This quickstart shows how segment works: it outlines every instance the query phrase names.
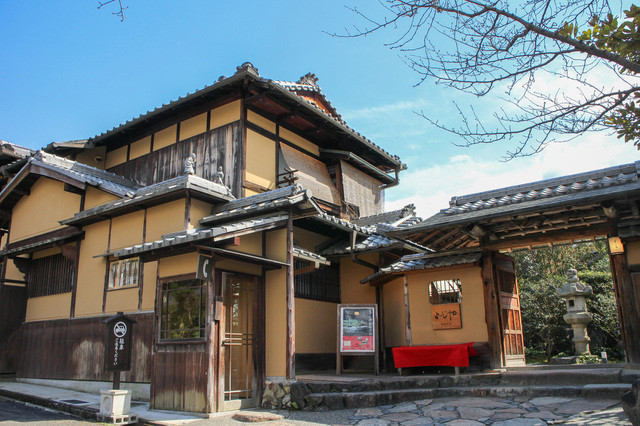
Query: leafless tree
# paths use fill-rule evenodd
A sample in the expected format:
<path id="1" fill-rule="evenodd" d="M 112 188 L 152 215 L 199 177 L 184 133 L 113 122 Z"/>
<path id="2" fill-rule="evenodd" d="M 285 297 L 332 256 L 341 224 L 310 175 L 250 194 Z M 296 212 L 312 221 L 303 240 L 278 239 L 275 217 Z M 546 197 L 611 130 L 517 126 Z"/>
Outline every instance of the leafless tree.
<path id="1" fill-rule="evenodd" d="M 336 36 L 345 37 L 360 37 L 379 32 L 390 32 L 392 37 L 388 46 L 401 52 L 403 59 L 420 77 L 419 84 L 428 79 L 480 97 L 496 92 L 502 100 L 489 119 L 471 107 L 463 109 L 456 105 L 461 118 L 459 124 L 451 126 L 422 111 L 418 113 L 431 123 L 460 137 L 463 146 L 511 140 L 506 158 L 535 154 L 553 141 L 568 140 L 588 131 L 620 129 L 609 117 L 640 93 L 636 74 L 640 73 L 640 63 L 634 58 L 582 36 L 582 31 L 593 28 L 593 17 L 606 17 L 612 7 L 607 0 L 380 0 L 378 9 L 368 5 L 366 10 L 351 8 L 365 23 Z M 614 77 L 608 82 L 594 77 L 595 72 L 601 73 L 604 68 Z M 555 88 L 543 87 L 539 82 L 544 75 L 544 81 L 553 81 Z"/>
<path id="2" fill-rule="evenodd" d="M 106 0 L 104 1 L 98 1 L 98 9 L 102 9 L 103 7 L 111 4 L 115 5 L 116 9 L 117 10 L 111 14 L 118 16 L 122 23 L 126 18 L 125 14 L 125 10 L 129 7 L 124 5 L 122 0 Z"/>

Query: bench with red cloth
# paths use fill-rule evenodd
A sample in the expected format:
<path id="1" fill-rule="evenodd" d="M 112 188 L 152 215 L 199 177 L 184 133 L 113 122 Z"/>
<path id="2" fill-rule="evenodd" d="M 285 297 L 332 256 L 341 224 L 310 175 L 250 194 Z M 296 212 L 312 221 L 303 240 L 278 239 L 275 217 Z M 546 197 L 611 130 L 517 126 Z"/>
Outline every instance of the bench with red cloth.
<path id="1" fill-rule="evenodd" d="M 405 346 L 392 348 L 395 367 L 399 369 L 409 367 L 447 366 L 452 367 L 456 367 L 456 374 L 459 367 L 469 367 L 469 357 L 478 356 L 478 352 L 473 348 L 474 342 L 461 344 L 422 346 Z"/>

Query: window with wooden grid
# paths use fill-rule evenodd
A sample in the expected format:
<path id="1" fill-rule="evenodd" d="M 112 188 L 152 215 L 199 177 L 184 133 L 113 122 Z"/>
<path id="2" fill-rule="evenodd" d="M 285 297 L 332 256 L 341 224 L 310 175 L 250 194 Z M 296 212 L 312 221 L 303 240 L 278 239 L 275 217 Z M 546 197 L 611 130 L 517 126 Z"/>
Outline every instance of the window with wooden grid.
<path id="1" fill-rule="evenodd" d="M 340 281 L 339 264 L 333 264 L 321 267 L 310 272 L 296 275 L 294 279 L 295 289 L 295 297 L 330 302 L 340 303 Z M 295 269 L 303 269 L 312 263 L 302 260 L 295 260 Z"/>
<path id="2" fill-rule="evenodd" d="M 429 283 L 429 300 L 432 305 L 454 303 L 460 303 L 462 300 L 462 296 L 461 283 L 460 279 L 450 279 L 446 280 L 442 280 Z"/>
<path id="3" fill-rule="evenodd" d="M 201 339 L 205 338 L 206 310 L 206 288 L 205 281 L 194 279 L 186 279 L 188 280 L 172 281 L 162 283 L 160 334 L 160 340 L 172 340 Z"/>
<path id="4" fill-rule="evenodd" d="M 28 297 L 38 297 L 58 294 L 70 292 L 73 284 L 75 269 L 72 263 L 61 254 L 54 255 L 32 260 L 28 263 L 27 278 Z"/>
<path id="5" fill-rule="evenodd" d="M 139 282 L 140 268 L 139 258 L 125 259 L 127 260 L 114 261 L 109 264 L 109 272 L 108 289 L 111 290 L 126 287 L 133 287 L 138 286 Z"/>

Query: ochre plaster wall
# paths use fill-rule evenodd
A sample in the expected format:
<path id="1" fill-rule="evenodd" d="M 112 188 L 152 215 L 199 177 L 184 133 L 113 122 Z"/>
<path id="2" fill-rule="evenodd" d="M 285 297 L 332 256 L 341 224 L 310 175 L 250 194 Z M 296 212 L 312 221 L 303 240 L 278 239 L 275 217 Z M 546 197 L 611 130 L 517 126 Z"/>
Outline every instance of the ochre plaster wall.
<path id="1" fill-rule="evenodd" d="M 123 163 L 127 161 L 127 146 L 124 146 L 117 149 L 110 151 L 106 153 L 105 166 L 107 169 Z"/>
<path id="2" fill-rule="evenodd" d="M 196 135 L 206 132 L 207 128 L 207 113 L 203 113 L 186 120 L 185 120 L 180 123 L 180 132 L 179 139 L 182 140 L 187 139 Z"/>
<path id="3" fill-rule="evenodd" d="M 228 249 L 246 253 L 261 256 L 263 252 L 262 247 L 262 232 L 248 234 L 240 237 L 240 244 L 237 246 L 229 246 Z"/>
<path id="4" fill-rule="evenodd" d="M 198 200 L 192 199 L 191 202 L 190 222 L 191 226 L 195 228 L 199 227 L 199 220 L 211 214 L 212 205 L 208 203 Z"/>
<path id="5" fill-rule="evenodd" d="M 109 220 L 82 227 L 85 233 L 85 237 L 82 241 L 80 246 L 79 261 L 78 280 L 76 294 L 76 299 L 75 316 L 86 316 L 101 315 L 103 298 L 106 269 L 106 259 L 102 257 L 94 258 L 93 256 L 107 252 L 108 246 Z"/>
<path id="6" fill-rule="evenodd" d="M 295 298 L 296 347 L 296 353 L 335 353 L 336 348 L 337 308 L 337 304 L 334 303 Z"/>
<path id="7" fill-rule="evenodd" d="M 260 276 L 262 273 L 262 268 L 258 265 L 248 263 L 240 261 L 228 259 L 221 259 L 215 261 L 215 267 L 217 270 L 241 273 Z M 236 250 L 236 247 L 230 246 L 225 248 L 232 250 Z"/>
<path id="8" fill-rule="evenodd" d="M 177 133 L 177 125 L 173 125 L 166 128 L 154 134 L 154 140 L 153 149 L 154 151 L 159 149 L 170 145 L 176 143 Z"/>
<path id="9" fill-rule="evenodd" d="M 115 290 L 110 290 L 107 292 L 107 296 L 105 308 L 105 313 L 110 314 L 114 314 L 119 311 L 126 312 L 138 312 L 139 291 L 139 287 L 134 287 L 126 288 Z"/>
<path id="10" fill-rule="evenodd" d="M 41 176 L 30 189 L 30 195 L 22 197 L 12 210 L 12 218 L 10 227 L 9 242 L 15 242 L 19 240 L 61 228 L 58 221 L 72 217 L 80 209 L 81 196 L 73 193 L 64 191 L 64 183 Z"/>
<path id="11" fill-rule="evenodd" d="M 172 202 L 149 208 L 147 211 L 147 219 L 146 242 L 158 240 L 165 234 L 184 230 L 185 199 L 181 199 Z"/>
<path id="12" fill-rule="evenodd" d="M 286 129 L 281 127 L 279 133 L 280 137 L 295 145 L 296 145 L 318 156 L 319 156 L 319 150 L 318 146 L 304 138 Z"/>
<path id="13" fill-rule="evenodd" d="M 112 251 L 129 246 L 142 243 L 143 241 L 143 236 L 144 218 L 145 212 L 142 210 L 113 218 L 111 226 L 111 236 L 110 251 Z"/>
<path id="14" fill-rule="evenodd" d="M 625 251 L 627 256 L 627 260 L 629 265 L 640 264 L 640 241 L 635 241 L 631 242 L 624 243 Z"/>
<path id="15" fill-rule="evenodd" d="M 92 187 L 87 187 L 85 193 L 85 202 L 84 206 L 85 210 L 96 206 L 104 204 L 109 202 L 118 200 L 120 198 L 116 196 Z"/>
<path id="16" fill-rule="evenodd" d="M 247 120 L 255 124 L 272 133 L 276 134 L 276 124 L 260 115 L 252 111 L 247 111 Z"/>
<path id="17" fill-rule="evenodd" d="M 130 148 L 129 158 L 130 160 L 144 155 L 150 153 L 151 141 L 151 137 L 150 135 L 146 137 L 135 142 L 131 143 Z"/>
<path id="18" fill-rule="evenodd" d="M 157 275 L 158 261 L 150 262 L 144 264 L 143 291 L 143 296 L 141 310 L 144 311 L 153 311 L 155 308 L 156 288 L 157 282 Z"/>
<path id="19" fill-rule="evenodd" d="M 286 344 L 287 340 L 286 321 L 286 268 L 280 269 L 266 272 L 265 287 L 265 299 L 266 363 L 266 375 L 270 377 L 286 377 Z M 267 232 L 266 241 L 266 257 L 281 261 L 286 261 L 286 229 Z"/>
<path id="20" fill-rule="evenodd" d="M 106 150 L 105 146 L 95 148 L 78 153 L 75 157 L 75 161 L 94 167 L 101 169 L 105 169 Z"/>
<path id="21" fill-rule="evenodd" d="M 60 247 L 53 247 L 51 248 L 39 251 L 32 253 L 32 259 L 37 259 L 50 256 L 57 254 L 62 253 L 62 251 Z"/>
<path id="22" fill-rule="evenodd" d="M 241 112 L 241 101 L 239 100 L 234 101 L 214 109 L 211 112 L 210 125 L 210 129 L 214 129 L 222 126 L 239 120 Z"/>
<path id="23" fill-rule="evenodd" d="M 413 345 L 449 344 L 471 342 L 488 342 L 488 336 L 485 318 L 484 299 L 481 272 L 481 268 L 477 267 L 468 268 L 445 271 L 427 271 L 423 274 L 408 275 L 412 341 Z M 461 316 L 462 329 L 433 330 L 430 317 L 431 307 L 428 296 L 428 286 L 429 282 L 457 278 L 461 280 L 462 290 Z M 388 317 L 386 323 L 392 320 Z"/>
<path id="24" fill-rule="evenodd" d="M 376 303 L 375 288 L 367 284 L 360 284 L 361 280 L 373 274 L 375 272 L 370 268 L 352 262 L 348 256 L 340 257 L 340 269 L 341 303 L 362 303 L 369 304 Z M 368 253 L 360 256 L 359 258 L 373 264 L 378 264 L 378 253 Z"/>
<path id="25" fill-rule="evenodd" d="M 294 226 L 294 239 L 299 246 L 303 248 L 311 251 L 315 251 L 315 247 L 328 240 L 330 237 L 319 234 L 300 228 Z"/>
<path id="26" fill-rule="evenodd" d="M 261 135 L 251 130 L 247 130 L 246 151 L 246 168 L 245 173 L 247 181 L 270 189 L 275 189 L 276 169 L 276 143 L 272 140 Z"/>
<path id="27" fill-rule="evenodd" d="M 22 281 L 26 280 L 26 279 L 25 275 L 21 273 L 15 265 L 12 259 L 8 259 L 7 262 L 5 276 L 6 279 L 18 280 Z"/>
<path id="28" fill-rule="evenodd" d="M 195 273 L 197 266 L 198 253 L 189 253 L 181 255 L 163 258 L 158 261 L 159 267 L 159 277 L 161 278 L 185 274 Z"/>
<path id="29" fill-rule="evenodd" d="M 71 292 L 59 294 L 27 299 L 27 304 L 25 322 L 65 318 L 69 318 L 71 302 Z"/>

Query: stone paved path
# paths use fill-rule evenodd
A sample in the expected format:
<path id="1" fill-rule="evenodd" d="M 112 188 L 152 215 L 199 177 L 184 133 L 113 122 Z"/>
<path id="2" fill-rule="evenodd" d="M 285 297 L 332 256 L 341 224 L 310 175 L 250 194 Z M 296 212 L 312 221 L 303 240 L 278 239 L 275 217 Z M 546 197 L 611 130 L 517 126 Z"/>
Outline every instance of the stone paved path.
<path id="1" fill-rule="evenodd" d="M 620 407 L 618 400 L 593 400 L 551 397 L 482 398 L 464 397 L 466 398 L 449 398 L 429 399 L 386 406 L 359 409 L 348 420 L 348 424 L 363 426 L 386 425 L 454 425 L 458 426 L 491 425 L 500 426 L 562 424 L 570 423 L 575 424 L 630 425 Z"/>

